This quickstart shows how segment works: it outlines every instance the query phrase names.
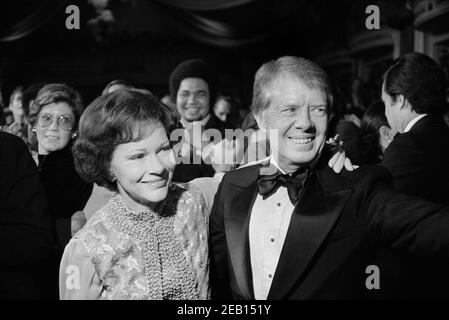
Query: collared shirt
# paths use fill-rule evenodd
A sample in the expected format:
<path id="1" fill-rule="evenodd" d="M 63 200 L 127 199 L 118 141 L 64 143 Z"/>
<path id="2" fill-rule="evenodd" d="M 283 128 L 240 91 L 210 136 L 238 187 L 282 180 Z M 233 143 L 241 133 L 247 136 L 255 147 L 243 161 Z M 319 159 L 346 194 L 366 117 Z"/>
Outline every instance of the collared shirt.
<path id="1" fill-rule="evenodd" d="M 266 300 L 268 295 L 277 266 L 278 262 L 286 236 L 291 217 L 294 207 L 289 198 L 287 188 L 282 186 L 273 194 L 264 201 L 260 194 L 257 195 L 251 214 L 249 229 L 250 254 L 252 270 L 252 275 L 255 299 L 260 300 Z M 278 166 L 273 157 L 271 157 L 270 162 L 281 170 Z"/>
<path id="2" fill-rule="evenodd" d="M 180 121 L 184 128 L 189 129 L 193 126 L 194 123 L 199 122 L 201 125 L 201 127 L 204 127 L 207 123 L 211 117 L 210 112 L 206 117 L 201 120 L 195 121 L 190 122 L 185 120 L 186 119 L 181 118 Z"/>
<path id="3" fill-rule="evenodd" d="M 427 115 L 428 114 L 421 114 L 419 115 L 409 122 L 406 126 L 404 130 L 404 134 L 405 133 L 411 130 L 412 127 L 421 119 Z"/>

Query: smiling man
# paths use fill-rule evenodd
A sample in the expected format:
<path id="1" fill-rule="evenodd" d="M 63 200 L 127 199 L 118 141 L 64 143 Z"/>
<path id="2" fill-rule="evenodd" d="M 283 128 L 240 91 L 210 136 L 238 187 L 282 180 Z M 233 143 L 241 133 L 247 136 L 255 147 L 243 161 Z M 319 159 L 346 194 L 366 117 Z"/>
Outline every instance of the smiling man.
<path id="1" fill-rule="evenodd" d="M 378 247 L 384 246 L 422 256 L 449 257 L 449 208 L 393 192 L 391 175 L 382 167 L 369 166 L 339 175 L 327 166 L 328 154 L 325 150 L 325 139 L 333 99 L 327 75 L 320 67 L 308 60 L 296 57 L 283 57 L 265 64 L 255 74 L 252 109 L 260 128 L 268 130 L 272 155 L 258 163 L 225 174 L 216 195 L 210 218 L 211 266 L 212 298 L 257 299 L 333 299 L 366 298 L 372 293 L 365 285 L 368 276 L 365 272 Z"/>
<path id="2" fill-rule="evenodd" d="M 212 66 L 203 60 L 197 59 L 191 59 L 180 63 L 171 74 L 169 81 L 171 99 L 176 102 L 177 110 L 181 118 L 181 123 L 185 129 L 192 130 L 194 124 L 200 125 L 202 133 L 208 129 L 217 129 L 224 138 L 224 129 L 234 129 L 235 127 L 218 119 L 215 114 L 210 112 L 211 105 L 214 105 L 217 95 L 218 76 Z M 213 176 L 215 172 L 212 166 L 204 163 L 196 164 L 193 163 L 193 153 L 198 151 L 201 155 L 201 150 L 209 142 L 205 138 L 204 141 L 190 141 L 191 146 L 190 163 L 182 163 L 177 166 L 174 173 L 173 180 L 177 182 L 187 182 L 199 177 L 209 177 Z"/>

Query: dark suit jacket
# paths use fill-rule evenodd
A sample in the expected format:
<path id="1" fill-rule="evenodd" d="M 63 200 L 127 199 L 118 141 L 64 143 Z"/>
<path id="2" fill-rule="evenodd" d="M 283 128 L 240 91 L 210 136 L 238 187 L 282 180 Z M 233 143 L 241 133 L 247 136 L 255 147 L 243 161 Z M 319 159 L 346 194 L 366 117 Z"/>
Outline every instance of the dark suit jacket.
<path id="1" fill-rule="evenodd" d="M 54 242 L 52 235 L 52 224 L 47 205 L 47 201 L 44 190 L 40 182 L 36 166 L 24 142 L 16 136 L 0 132 L 0 258 L 0 299 L 12 299 L 43 298 L 43 293 L 40 289 L 36 272 L 43 262 L 47 260 L 53 252 Z"/>
<path id="2" fill-rule="evenodd" d="M 409 132 L 396 136 L 385 152 L 382 163 L 393 175 L 395 189 L 399 192 L 410 195 L 422 197 L 427 200 L 449 205 L 449 129 L 442 117 L 427 115 L 416 123 Z M 448 274 L 449 266 L 449 261 L 435 261 L 431 259 L 417 259 L 406 254 L 401 254 L 388 250 L 382 250 L 374 261 L 383 271 L 383 288 L 381 298 L 401 297 L 408 298 L 449 298 L 449 278 Z"/>
<path id="3" fill-rule="evenodd" d="M 73 156 L 70 145 L 65 148 L 43 156 L 39 155 L 39 164 L 38 168 L 41 180 L 47 195 L 50 213 L 55 222 L 58 242 L 61 249 L 63 249 L 69 241 L 71 237 L 71 216 L 77 211 L 83 209 L 92 192 L 93 184 L 85 182 L 78 174 L 75 169 Z"/>
<path id="4" fill-rule="evenodd" d="M 380 166 L 365 167 L 351 173 L 337 175 L 327 167 L 327 161 L 321 161 L 307 181 L 304 191 L 293 212 L 285 241 L 267 299 L 330 299 L 367 298 L 371 293 L 365 286 L 365 281 L 368 276 L 365 271 L 376 249 L 380 246 L 386 246 L 419 255 L 449 256 L 449 209 L 415 198 L 395 193 L 391 188 L 392 182 L 389 172 Z M 254 299 L 248 235 L 250 212 L 257 193 L 257 180 L 259 172 L 259 164 L 226 173 L 216 195 L 210 218 L 211 260 L 211 282 L 213 298 Z"/>
<path id="5" fill-rule="evenodd" d="M 201 164 L 193 164 L 193 156 L 192 154 L 190 164 L 182 163 L 178 164 L 175 169 L 173 175 L 173 182 L 188 182 L 196 178 L 203 177 L 214 177 L 215 171 L 212 166 L 212 165 L 204 163 L 201 158 Z M 223 122 L 216 117 L 212 112 L 208 121 L 204 126 L 203 130 L 212 129 L 216 129 L 220 131 L 222 138 L 225 138 L 225 129 L 235 129 L 235 127 L 231 124 Z"/>
<path id="6" fill-rule="evenodd" d="M 422 197 L 428 200 L 445 204 L 449 204 L 449 128 L 441 117 L 428 115 L 418 121 L 409 132 L 396 136 L 390 145 L 385 151 L 384 158 L 382 164 L 390 171 L 393 176 L 395 189 L 402 193 Z"/>

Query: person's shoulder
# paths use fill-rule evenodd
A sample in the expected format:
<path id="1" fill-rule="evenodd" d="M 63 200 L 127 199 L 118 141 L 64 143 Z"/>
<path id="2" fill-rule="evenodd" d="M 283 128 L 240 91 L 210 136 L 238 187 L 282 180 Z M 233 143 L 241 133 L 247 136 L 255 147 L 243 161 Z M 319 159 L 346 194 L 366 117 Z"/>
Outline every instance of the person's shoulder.
<path id="1" fill-rule="evenodd" d="M 260 160 L 254 161 L 241 166 L 238 168 L 234 170 L 225 173 L 222 180 L 224 182 L 236 181 L 240 181 L 243 179 L 249 178 L 256 174 L 258 174 L 260 168 L 265 166 L 269 166 L 270 164 L 270 157 L 267 157 Z"/>
<path id="2" fill-rule="evenodd" d="M 106 205 L 96 211 L 86 222 L 84 226 L 74 235 L 74 238 L 82 239 L 89 236 L 92 232 L 95 233 L 102 232 L 100 233 L 105 233 L 106 231 L 112 229 L 110 225 L 107 221 L 107 209 Z"/>
<path id="3" fill-rule="evenodd" d="M 26 149 L 26 145 L 23 140 L 19 137 L 15 135 L 8 133 L 0 131 L 0 146 L 2 146 L 2 148 L 8 148 L 8 150 L 12 148 L 18 149 L 23 150 L 21 149 Z"/>
<path id="4" fill-rule="evenodd" d="M 371 185 L 376 183 L 383 182 L 390 184 L 392 184 L 393 179 L 391 174 L 387 168 L 381 165 L 365 165 L 353 171 L 344 171 L 342 174 L 349 182 L 352 186 L 356 188 L 365 185 Z"/>
<path id="5" fill-rule="evenodd" d="M 167 201 L 169 205 L 175 205 L 179 207 L 185 204 L 196 206 L 204 206 L 204 198 L 200 188 L 194 184 L 190 182 L 191 183 L 176 183 L 172 184 L 169 188 L 169 193 L 167 197 Z"/>
<path id="6" fill-rule="evenodd" d="M 205 199 L 200 189 L 191 183 L 185 183 L 183 184 L 176 184 L 172 185 L 166 200 L 167 210 L 175 213 L 175 222 L 177 226 L 182 226 L 179 228 L 183 228 L 186 226 L 190 226 L 194 228 L 207 224 L 207 212 Z"/>

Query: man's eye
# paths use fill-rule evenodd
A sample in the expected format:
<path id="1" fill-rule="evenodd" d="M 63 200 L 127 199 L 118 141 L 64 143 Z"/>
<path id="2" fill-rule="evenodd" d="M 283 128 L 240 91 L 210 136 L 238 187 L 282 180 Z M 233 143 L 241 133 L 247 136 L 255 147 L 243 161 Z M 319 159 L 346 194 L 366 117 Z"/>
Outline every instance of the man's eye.
<path id="1" fill-rule="evenodd" d="M 311 110 L 310 110 L 313 115 L 319 116 L 321 117 L 326 115 L 327 111 L 328 110 L 324 107 L 314 107 L 316 108 L 311 108 Z"/>
<path id="2" fill-rule="evenodd" d="M 284 108 L 280 111 L 284 114 L 293 114 L 296 110 L 296 109 L 292 107 L 287 107 L 289 108 Z"/>
<path id="3" fill-rule="evenodd" d="M 142 154 L 136 154 L 134 155 L 133 155 L 129 158 L 132 160 L 136 160 L 141 159 L 145 156 Z"/>
<path id="4" fill-rule="evenodd" d="M 159 153 L 165 153 L 171 150 L 173 148 L 170 146 L 171 145 L 167 146 L 164 147 L 159 150 Z"/>

